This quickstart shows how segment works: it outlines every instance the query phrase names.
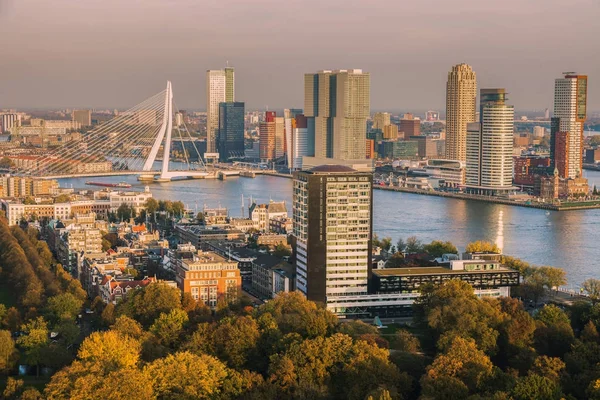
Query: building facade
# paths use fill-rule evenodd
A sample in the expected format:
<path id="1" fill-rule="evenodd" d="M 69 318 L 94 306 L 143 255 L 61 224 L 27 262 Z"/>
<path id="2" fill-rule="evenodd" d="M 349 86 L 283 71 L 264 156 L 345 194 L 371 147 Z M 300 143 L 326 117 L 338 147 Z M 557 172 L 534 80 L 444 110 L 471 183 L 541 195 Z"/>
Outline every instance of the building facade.
<path id="1" fill-rule="evenodd" d="M 328 308 L 336 308 L 336 302 L 347 296 L 367 295 L 367 279 L 371 268 L 372 196 L 372 174 L 359 172 L 345 166 L 335 165 L 322 165 L 307 171 L 295 172 L 293 184 L 293 229 L 296 242 L 296 288 L 306 295 L 309 300 L 326 304 Z"/>
<path id="2" fill-rule="evenodd" d="M 267 111 L 265 114 L 265 120 L 259 124 L 259 145 L 260 161 L 267 162 L 274 160 L 276 157 L 276 121 L 275 123 L 276 113 L 273 111 Z"/>
<path id="3" fill-rule="evenodd" d="M 308 119 L 309 135 L 314 135 L 315 141 L 314 156 L 322 158 L 332 158 L 342 160 L 359 160 L 365 158 L 366 121 L 370 116 L 370 74 L 358 69 L 350 70 L 326 70 L 313 74 L 305 74 L 305 96 L 304 105 L 305 115 Z"/>
<path id="4" fill-rule="evenodd" d="M 73 110 L 72 115 L 72 120 L 77 123 L 82 127 L 87 127 L 92 125 L 91 114 L 91 110 Z"/>
<path id="5" fill-rule="evenodd" d="M 468 124 L 467 143 L 466 183 L 469 191 L 484 194 L 498 194 L 512 189 L 513 165 L 513 158 L 512 154 L 514 125 L 514 107 L 506 104 L 506 93 L 504 89 L 481 89 L 480 123 L 472 123 Z"/>
<path id="6" fill-rule="evenodd" d="M 420 136 L 420 124 L 421 122 L 419 118 L 415 118 L 412 114 L 405 114 L 402 119 L 401 118 L 398 127 L 398 131 L 404 133 L 404 137 L 407 138 L 413 136 Z"/>
<path id="7" fill-rule="evenodd" d="M 244 139 L 245 128 L 244 124 L 245 110 L 245 106 L 243 102 L 224 102 L 219 104 L 219 124 L 218 145 L 219 159 L 226 162 L 229 158 L 236 157 L 243 157 L 245 148 Z"/>
<path id="8" fill-rule="evenodd" d="M 234 102 L 234 72 L 233 68 L 227 68 L 224 70 L 206 70 L 206 96 L 207 118 L 206 122 L 207 132 L 207 153 L 217 153 L 217 138 L 219 130 L 219 111 L 220 103 L 225 102 Z"/>
<path id="9" fill-rule="evenodd" d="M 448 74 L 446 97 L 446 132 L 445 157 L 452 160 L 456 160 L 465 161 L 467 156 L 466 142 L 467 138 L 467 124 L 472 123 L 476 121 L 476 97 L 477 91 L 476 74 L 468 64 L 459 64 L 452 67 L 452 69 Z"/>
<path id="10" fill-rule="evenodd" d="M 555 163 L 559 155 L 555 153 L 556 149 L 556 140 L 559 132 L 564 132 L 568 133 L 568 150 L 566 160 L 562 160 L 568 164 L 567 171 L 568 174 L 560 177 L 577 178 L 582 172 L 583 134 L 585 121 L 587 116 L 587 76 L 568 72 L 561 78 L 555 79 L 554 106 L 554 112 L 551 122 L 551 138 L 550 142 L 551 154 L 551 158 Z M 563 172 L 559 170 L 559 174 Z"/>

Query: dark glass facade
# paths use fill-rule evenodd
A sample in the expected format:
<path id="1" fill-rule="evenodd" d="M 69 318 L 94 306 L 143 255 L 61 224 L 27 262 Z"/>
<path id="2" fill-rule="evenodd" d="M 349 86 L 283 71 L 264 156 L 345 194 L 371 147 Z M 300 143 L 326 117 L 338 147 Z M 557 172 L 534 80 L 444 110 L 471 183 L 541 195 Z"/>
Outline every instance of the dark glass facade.
<path id="1" fill-rule="evenodd" d="M 225 102 L 219 104 L 219 126 L 217 143 L 217 147 L 219 154 L 220 161 L 226 161 L 231 158 L 240 158 L 244 157 L 244 136 L 245 128 L 244 124 L 245 108 L 244 102 Z"/>

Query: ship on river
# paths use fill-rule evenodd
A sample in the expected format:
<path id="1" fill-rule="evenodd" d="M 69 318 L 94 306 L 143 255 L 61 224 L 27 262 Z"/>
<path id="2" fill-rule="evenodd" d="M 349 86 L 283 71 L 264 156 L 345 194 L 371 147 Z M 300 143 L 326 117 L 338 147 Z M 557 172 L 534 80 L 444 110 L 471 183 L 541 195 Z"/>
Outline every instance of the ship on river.
<path id="1" fill-rule="evenodd" d="M 131 188 L 132 185 L 124 182 L 114 183 L 96 182 L 90 181 L 86 181 L 86 185 L 97 186 L 105 187 L 122 188 Z"/>

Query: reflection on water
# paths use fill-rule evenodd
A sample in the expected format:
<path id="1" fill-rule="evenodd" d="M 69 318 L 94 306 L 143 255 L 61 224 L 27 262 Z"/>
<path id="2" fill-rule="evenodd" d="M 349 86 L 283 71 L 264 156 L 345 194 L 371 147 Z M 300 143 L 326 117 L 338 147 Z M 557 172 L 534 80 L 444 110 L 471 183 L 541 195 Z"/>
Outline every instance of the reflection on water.
<path id="1" fill-rule="evenodd" d="M 401 237 L 405 239 L 413 235 L 425 242 L 439 239 L 451 241 L 462 251 L 468 242 L 476 240 L 489 240 L 497 243 L 505 253 L 539 265 L 552 265 L 564 268 L 571 284 L 576 285 L 589 277 L 600 278 L 597 262 L 600 258 L 600 247 L 597 243 L 600 224 L 600 210 L 595 210 L 548 213 L 544 210 L 516 207 L 455 199 L 450 199 L 376 190 L 374 194 L 374 229 L 380 237 L 391 236 L 394 242 Z M 274 200 L 285 200 L 291 213 L 292 181 L 287 179 L 261 175 L 255 179 L 243 178 L 230 178 L 226 181 L 214 180 L 195 180 L 150 184 L 151 190 L 157 199 L 182 200 L 188 208 L 199 210 L 205 205 L 211 207 L 219 205 L 228 207 L 231 216 L 240 216 L 242 194 L 246 202 L 245 213 L 247 217 L 247 203 L 252 198 L 259 202 L 268 202 L 270 198 Z M 143 190 L 143 185 L 133 177 L 118 176 L 94 179 L 109 182 L 127 181 L 133 185 L 132 190 Z M 59 180 L 63 187 L 85 188 L 85 178 Z M 590 183 L 600 187 L 600 171 L 585 171 Z"/>

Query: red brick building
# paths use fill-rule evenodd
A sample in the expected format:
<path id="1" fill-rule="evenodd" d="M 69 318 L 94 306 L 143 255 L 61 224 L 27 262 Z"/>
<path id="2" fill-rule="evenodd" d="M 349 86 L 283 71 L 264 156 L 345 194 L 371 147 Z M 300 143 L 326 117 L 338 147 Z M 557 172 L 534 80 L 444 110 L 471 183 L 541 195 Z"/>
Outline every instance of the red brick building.
<path id="1" fill-rule="evenodd" d="M 558 175 L 562 178 L 569 177 L 569 132 L 557 132 L 555 139 L 555 147 L 554 151 L 555 161 L 555 167 L 558 171 Z"/>
<path id="2" fill-rule="evenodd" d="M 526 186 L 535 186 L 536 177 L 539 180 L 539 176 L 547 173 L 549 166 L 550 168 L 551 161 L 549 157 L 531 157 L 523 156 L 523 157 L 514 157 L 514 175 L 513 182 L 515 185 Z"/>

